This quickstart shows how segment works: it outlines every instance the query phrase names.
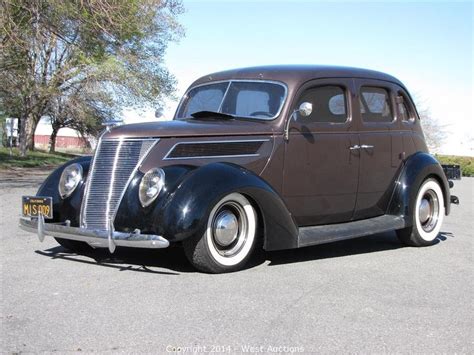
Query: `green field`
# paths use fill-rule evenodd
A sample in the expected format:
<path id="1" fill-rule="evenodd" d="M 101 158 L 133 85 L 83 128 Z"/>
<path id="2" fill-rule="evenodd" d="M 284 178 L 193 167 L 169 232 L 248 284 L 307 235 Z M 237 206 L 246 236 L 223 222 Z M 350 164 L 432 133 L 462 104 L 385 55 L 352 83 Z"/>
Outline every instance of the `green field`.
<path id="1" fill-rule="evenodd" d="M 12 151 L 14 155 L 10 155 L 10 148 L 0 147 L 0 169 L 16 168 L 20 167 L 52 167 L 60 165 L 74 158 L 75 156 L 71 154 L 61 153 L 56 153 L 52 154 L 42 151 L 38 151 L 28 152 L 27 157 L 20 157 L 18 149 L 14 148 Z"/>
<path id="2" fill-rule="evenodd" d="M 436 155 L 436 157 L 441 164 L 456 164 L 460 165 L 462 174 L 462 176 L 474 176 L 474 157 L 459 156 L 443 155 Z"/>
<path id="3" fill-rule="evenodd" d="M 52 167 L 57 166 L 74 158 L 75 155 L 64 153 L 56 153 L 52 154 L 42 151 L 38 151 L 28 152 L 28 156 L 23 158 L 19 156 L 18 148 L 13 149 L 13 155 L 11 156 L 8 148 L 0 147 L 0 169 L 7 169 L 13 167 Z M 462 176 L 474 176 L 474 157 L 453 156 L 443 155 L 435 155 L 441 164 L 458 164 L 461 166 Z"/>

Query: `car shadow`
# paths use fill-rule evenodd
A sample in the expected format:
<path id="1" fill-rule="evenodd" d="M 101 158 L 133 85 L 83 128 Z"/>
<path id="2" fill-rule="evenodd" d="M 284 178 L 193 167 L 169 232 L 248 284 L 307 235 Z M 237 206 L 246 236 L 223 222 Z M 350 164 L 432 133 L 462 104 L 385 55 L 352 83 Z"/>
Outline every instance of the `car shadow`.
<path id="1" fill-rule="evenodd" d="M 266 252 L 266 259 L 270 261 L 269 266 L 309 261 L 342 257 L 355 255 L 388 251 L 407 247 L 398 240 L 395 232 L 386 232 L 383 233 L 335 242 L 296 249 L 268 252 Z M 453 237 L 454 235 L 448 232 L 441 232 L 435 241 L 434 245 Z"/>
<path id="2" fill-rule="evenodd" d="M 131 248 L 117 248 L 114 254 L 110 254 L 107 249 L 94 249 L 88 252 L 75 253 L 67 250 L 60 245 L 43 251 L 39 250 L 34 251 L 39 255 L 54 259 L 58 259 L 116 269 L 118 271 L 130 271 L 175 276 L 185 273 L 197 272 L 185 257 L 183 250 L 179 247 L 158 250 Z M 249 261 L 244 269 L 249 269 L 261 265 L 268 261 L 270 266 L 295 263 L 371 253 L 387 251 L 406 247 L 397 238 L 395 232 L 387 232 L 379 234 L 297 249 L 266 252 L 262 251 L 256 253 Z M 441 232 L 437 238 L 435 245 L 454 237 L 451 232 Z M 166 269 L 157 271 L 155 268 Z"/>
<path id="3" fill-rule="evenodd" d="M 182 249 L 178 247 L 172 247 L 167 249 L 159 250 L 132 248 L 123 248 L 117 247 L 116 251 L 111 255 L 107 249 L 95 249 L 85 252 L 72 252 L 60 246 L 58 246 L 44 251 L 36 250 L 37 254 L 48 257 L 52 259 L 58 259 L 81 263 L 92 264 L 103 267 L 115 268 L 119 271 L 130 271 L 150 273 L 166 275 L 180 275 L 180 273 L 196 272 L 196 270 L 191 266 L 186 258 Z M 167 270 L 157 270 L 154 268 L 163 268 Z"/>

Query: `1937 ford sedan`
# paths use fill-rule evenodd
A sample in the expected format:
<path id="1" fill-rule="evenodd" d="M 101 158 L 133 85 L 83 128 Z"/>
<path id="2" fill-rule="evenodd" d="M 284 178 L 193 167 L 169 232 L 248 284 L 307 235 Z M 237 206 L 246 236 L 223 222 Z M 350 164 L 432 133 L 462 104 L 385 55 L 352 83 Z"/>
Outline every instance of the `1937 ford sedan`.
<path id="1" fill-rule="evenodd" d="M 193 83 L 182 99 L 172 121 L 123 125 L 106 131 L 100 138 L 94 156 L 77 158 L 55 170 L 41 186 L 36 196 L 23 197 L 23 217 L 19 223 L 23 229 L 37 233 L 41 241 L 46 236 L 53 236 L 64 247 L 73 251 L 86 248 L 108 248 L 112 254 L 117 246 L 145 248 L 165 248 L 173 244 L 181 244 L 188 259 L 198 270 L 215 273 L 241 269 L 257 246 L 270 250 L 297 248 L 394 230 L 402 242 L 414 246 L 427 246 L 434 242 L 452 202 L 457 203 L 458 199 L 450 194 L 451 183 L 435 158 L 428 153 L 417 112 L 408 91 L 400 81 L 384 73 L 360 69 L 319 66 L 268 66 L 226 71 L 202 77 Z"/>

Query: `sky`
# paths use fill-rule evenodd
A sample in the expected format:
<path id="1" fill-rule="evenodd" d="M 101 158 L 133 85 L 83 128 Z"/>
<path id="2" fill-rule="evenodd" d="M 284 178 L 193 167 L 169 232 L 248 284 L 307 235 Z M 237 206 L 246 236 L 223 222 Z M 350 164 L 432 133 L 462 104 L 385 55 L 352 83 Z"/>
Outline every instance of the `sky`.
<path id="1" fill-rule="evenodd" d="M 447 154 L 474 155 L 474 138 L 473 19 L 474 15 L 473 2 L 440 1 L 420 2 L 403 1 L 393 2 L 368 2 L 354 1 L 338 2 L 265 0 L 253 1 L 183 1 L 186 12 L 178 18 L 187 33 L 180 41 L 169 45 L 164 63 L 177 80 L 176 96 L 180 97 L 192 82 L 199 77 L 213 72 L 240 67 L 273 64 L 324 64 L 368 68 L 388 73 L 401 80 L 416 99 L 420 109 L 429 109 L 433 118 L 437 119 L 447 132 L 447 137 L 439 152 Z M 144 111 L 126 110 L 123 117 L 126 123 L 150 120 L 155 120 L 154 109 Z M 162 119 L 172 119 L 178 101 L 167 101 Z"/>

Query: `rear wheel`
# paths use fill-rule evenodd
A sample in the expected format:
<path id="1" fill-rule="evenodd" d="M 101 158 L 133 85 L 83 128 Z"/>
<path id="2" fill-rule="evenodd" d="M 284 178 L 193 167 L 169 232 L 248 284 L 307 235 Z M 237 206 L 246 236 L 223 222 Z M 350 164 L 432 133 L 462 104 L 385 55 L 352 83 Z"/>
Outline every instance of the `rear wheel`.
<path id="1" fill-rule="evenodd" d="M 55 238 L 55 239 L 61 246 L 70 251 L 75 252 L 87 252 L 92 250 L 93 248 L 89 245 L 87 243 L 73 240 L 59 238 Z"/>
<path id="2" fill-rule="evenodd" d="M 234 271 L 241 269 L 248 260 L 254 248 L 256 238 L 257 216 L 255 211 L 251 204 L 246 197 L 238 193 L 233 193 L 226 196 L 217 203 L 211 211 L 208 217 L 206 229 L 202 236 L 196 236 L 187 240 L 183 243 L 186 256 L 195 268 L 202 271 L 212 273 L 220 273 Z"/>
<path id="3" fill-rule="evenodd" d="M 445 212 L 443 193 L 439 184 L 435 179 L 426 179 L 420 187 L 413 205 L 412 206 L 413 220 L 413 225 L 404 229 L 397 231 L 397 235 L 401 241 L 410 246 L 425 246 L 433 244 L 440 231 Z"/>

